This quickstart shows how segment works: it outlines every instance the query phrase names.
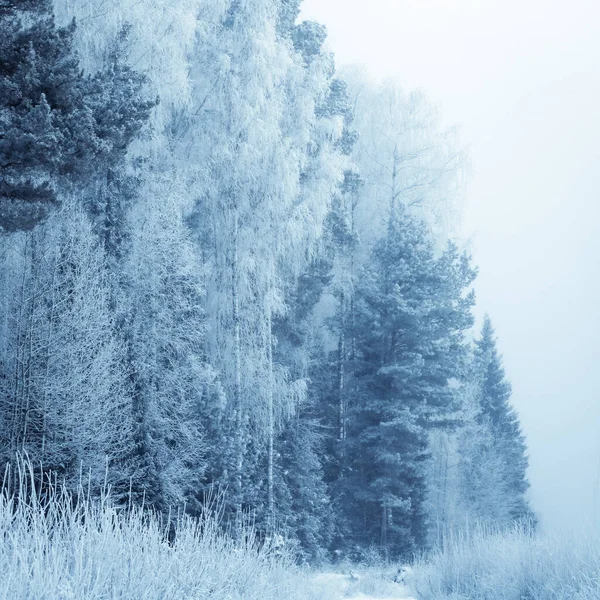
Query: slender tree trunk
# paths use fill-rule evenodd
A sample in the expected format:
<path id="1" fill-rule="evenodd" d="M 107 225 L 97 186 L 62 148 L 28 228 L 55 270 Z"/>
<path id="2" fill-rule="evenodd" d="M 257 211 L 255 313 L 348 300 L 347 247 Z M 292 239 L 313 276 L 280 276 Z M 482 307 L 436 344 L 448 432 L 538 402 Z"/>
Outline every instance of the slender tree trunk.
<path id="1" fill-rule="evenodd" d="M 21 374 L 20 370 L 21 366 L 22 336 L 23 314 L 25 307 L 25 274 L 23 274 L 20 293 L 18 314 L 16 320 L 16 330 L 14 353 L 15 354 L 12 387 L 11 393 L 12 397 L 11 434 L 10 433 L 11 443 L 11 454 L 14 455 L 18 448 L 19 434 L 20 392 L 20 378 Z"/>
<path id="2" fill-rule="evenodd" d="M 339 423 L 338 442 L 343 443 L 346 437 L 346 417 L 345 394 L 345 362 L 346 358 L 345 319 L 345 301 L 344 292 L 342 292 L 340 302 L 340 310 L 341 316 L 340 329 L 338 343 L 338 393 L 339 415 Z"/>
<path id="3" fill-rule="evenodd" d="M 388 507 L 384 505 L 382 507 L 381 536 L 381 546 L 383 549 L 387 549 L 388 537 Z"/>
<path id="4" fill-rule="evenodd" d="M 52 267 L 51 296 L 48 320 L 48 330 L 47 334 L 44 361 L 45 361 L 44 370 L 43 393 L 41 429 L 42 438 L 41 439 L 41 462 L 44 466 L 47 440 L 48 396 L 48 388 L 50 384 L 50 367 L 52 358 L 52 354 L 51 350 L 54 330 L 54 325 L 56 302 L 56 278 L 59 258 L 54 260 Z"/>
<path id="5" fill-rule="evenodd" d="M 355 301 L 354 297 L 355 269 L 355 247 L 353 244 L 350 255 L 350 279 L 351 283 L 349 309 L 350 331 L 351 338 L 350 343 L 350 360 L 354 361 L 356 357 L 355 315 Z M 352 239 L 355 240 L 355 212 L 358 201 L 358 192 L 355 192 L 351 200 L 351 211 L 350 215 L 351 219 L 351 229 Z"/>
<path id="6" fill-rule="evenodd" d="M 397 145 L 394 149 L 393 157 L 392 174 L 391 188 L 390 205 L 390 216 L 388 228 L 395 228 L 396 212 L 396 205 L 399 193 L 397 187 L 399 155 Z"/>
<path id="7" fill-rule="evenodd" d="M 274 391 L 273 368 L 272 335 L 272 321 L 271 308 L 267 308 L 267 342 L 268 364 L 268 375 L 269 379 L 268 386 L 268 509 L 269 529 L 274 529 L 274 439 L 275 435 L 274 412 Z"/>
<path id="8" fill-rule="evenodd" d="M 23 263 L 21 283 L 19 295 L 19 299 L 18 312 L 16 320 L 16 331 L 14 352 L 15 356 L 12 394 L 13 406 L 11 424 L 11 454 L 13 455 L 20 450 L 22 425 L 24 372 L 24 346 L 26 342 L 26 335 L 23 333 L 24 329 L 25 311 L 29 306 L 29 302 L 27 296 L 27 275 L 29 271 L 28 249 L 29 235 L 25 242 L 23 253 Z"/>
<path id="9" fill-rule="evenodd" d="M 32 270 L 31 303 L 28 318 L 29 318 L 27 336 L 27 353 L 23 376 L 23 388 L 25 399 L 22 436 L 24 447 L 29 431 L 31 413 L 36 409 L 32 404 L 32 396 L 34 392 L 32 389 L 32 378 L 34 367 L 34 358 L 35 350 L 34 346 L 36 333 L 35 328 L 36 306 L 38 300 L 39 292 L 38 288 L 39 284 L 37 268 L 38 266 L 38 252 L 36 240 L 36 232 L 31 233 L 31 266 Z"/>
<path id="10" fill-rule="evenodd" d="M 242 407 L 241 380 L 241 336 L 239 294 L 238 222 L 238 217 L 235 213 L 233 227 L 233 253 L 231 265 L 232 273 L 232 303 L 234 334 L 234 390 L 235 424 L 235 474 L 234 474 L 236 522 L 237 531 L 241 536 L 242 514 L 242 485 L 244 442 L 244 421 Z"/>

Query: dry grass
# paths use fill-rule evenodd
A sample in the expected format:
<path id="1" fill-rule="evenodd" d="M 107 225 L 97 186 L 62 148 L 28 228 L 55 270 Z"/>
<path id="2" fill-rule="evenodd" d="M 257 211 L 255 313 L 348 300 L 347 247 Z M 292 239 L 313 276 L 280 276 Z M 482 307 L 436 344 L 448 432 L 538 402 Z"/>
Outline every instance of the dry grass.
<path id="1" fill-rule="evenodd" d="M 226 600 L 312 600 L 320 597 L 311 587 L 305 574 L 296 569 L 289 559 L 272 555 L 267 549 L 257 550 L 248 531 L 247 542 L 236 542 L 222 534 L 213 517 L 200 520 L 182 519 L 173 545 L 165 540 L 165 528 L 159 519 L 138 509 L 118 510 L 105 496 L 96 502 L 82 494 L 74 499 L 62 492 L 55 492 L 52 500 L 43 503 L 31 490 L 32 472 L 21 478 L 19 497 L 28 497 L 27 501 L 16 502 L 14 495 L 0 493 L 0 599 L 13 600 L 126 600 L 192 600 L 197 599 Z"/>
<path id="2" fill-rule="evenodd" d="M 480 527 L 472 535 L 449 536 L 440 550 L 430 555 L 416 565 L 414 571 L 414 588 L 419 600 L 593 600 L 600 598 L 600 540 L 596 535 L 575 541 L 548 536 L 539 536 L 523 528 L 518 527 L 508 532 L 494 532 Z"/>

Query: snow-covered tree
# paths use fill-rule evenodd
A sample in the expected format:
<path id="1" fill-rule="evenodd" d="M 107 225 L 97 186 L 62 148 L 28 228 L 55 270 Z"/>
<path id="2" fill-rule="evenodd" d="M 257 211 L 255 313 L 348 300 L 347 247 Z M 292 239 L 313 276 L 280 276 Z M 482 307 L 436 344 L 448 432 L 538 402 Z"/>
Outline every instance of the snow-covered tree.
<path id="1" fill-rule="evenodd" d="M 230 424 L 222 467 L 222 482 L 228 482 L 232 506 L 239 514 L 246 494 L 254 494 L 242 488 L 242 471 L 251 469 L 258 459 L 245 456 L 251 435 L 263 439 L 266 452 L 266 511 L 275 518 L 274 467 L 276 434 L 287 413 L 291 415 L 300 384 L 284 366 L 273 361 L 273 321 L 285 312 L 287 289 L 292 289 L 319 234 L 331 194 L 341 175 L 342 160 L 334 146 L 339 135 L 334 119 L 318 118 L 316 109 L 327 89 L 331 67 L 330 57 L 316 53 L 309 62 L 293 47 L 288 34 L 278 29 L 279 3 L 267 0 L 204 6 L 198 15 L 201 21 L 192 74 L 194 103 L 188 114 L 177 123 L 181 136 L 179 150 L 189 165 L 190 178 L 195 182 L 197 234 L 210 271 L 207 290 L 207 311 L 211 325 L 210 360 L 222 374 L 228 401 L 225 418 Z"/>
<path id="2" fill-rule="evenodd" d="M 128 367 L 133 388 L 134 432 L 141 471 L 135 479 L 136 493 L 145 492 L 147 501 L 162 509 L 191 502 L 199 492 L 204 473 L 206 445 L 203 430 L 208 404 L 219 401 L 219 385 L 205 355 L 206 319 L 204 309 L 204 272 L 181 211 L 181 200 L 177 198 L 177 185 L 172 180 L 154 183 L 143 188 L 142 196 L 130 218 L 137 224 L 133 229 L 131 249 L 125 265 L 126 283 L 124 302 L 127 308 L 125 328 L 128 351 Z"/>
<path id="3" fill-rule="evenodd" d="M 474 277 L 468 258 L 451 246 L 437 259 L 423 225 L 409 215 L 402 205 L 391 210 L 387 236 L 375 246 L 357 289 L 356 322 L 356 356 L 353 368 L 354 389 L 349 397 L 348 450 L 349 473 L 346 480 L 348 518 L 352 518 L 356 541 L 361 545 L 377 544 L 394 555 L 409 553 L 426 544 L 426 513 L 428 433 L 431 428 L 442 426 L 456 409 L 456 399 L 451 380 L 460 377 L 466 354 L 465 332 L 472 324 L 470 309 L 474 299 L 468 289 Z"/>
<path id="4" fill-rule="evenodd" d="M 410 213 L 427 222 L 428 234 L 436 243 L 436 248 L 440 251 L 448 240 L 457 235 L 463 202 L 466 158 L 454 129 L 443 130 L 436 110 L 421 91 L 404 91 L 398 81 L 388 80 L 378 84 L 354 67 L 342 72 L 348 83 L 350 99 L 356 115 L 354 125 L 359 137 L 351 155 L 365 181 L 356 210 L 356 227 L 364 243 L 372 242 L 382 236 L 386 229 L 390 196 L 407 207 Z"/>
<path id="5" fill-rule="evenodd" d="M 432 446 L 433 456 L 429 477 L 430 540 L 434 543 L 440 543 L 446 534 L 468 529 L 481 522 L 497 528 L 513 527 L 516 522 L 535 526 L 536 519 L 529 505 L 526 493 L 529 486 L 526 473 L 527 463 L 526 445 L 515 410 L 510 403 L 511 387 L 505 376 L 490 319 L 486 315 L 480 338 L 475 341 L 466 376 L 456 389 L 460 402 L 459 419 L 451 430 L 437 432 Z"/>
<path id="6" fill-rule="evenodd" d="M 11 245 L 6 245 L 2 267 L 3 293 L 3 317 L 1 397 L 2 427 L 2 460 L 11 463 L 18 453 L 26 453 L 30 459 L 66 479 L 70 488 L 75 489 L 80 475 L 97 491 L 105 482 L 126 490 L 129 478 L 124 462 L 131 449 L 132 420 L 127 385 L 127 375 L 123 367 L 124 349 L 114 332 L 114 315 L 111 311 L 108 276 L 104 252 L 92 232 L 91 224 L 81 209 L 68 202 L 37 230 L 11 238 Z"/>
<path id="7" fill-rule="evenodd" d="M 472 419 L 463 443 L 463 452 L 465 485 L 475 519 L 490 521 L 502 527 L 523 520 L 535 520 L 526 495 L 529 485 L 526 471 L 528 464 L 527 448 L 516 411 L 510 402 L 511 386 L 506 378 L 490 317 L 485 316 L 480 338 L 475 341 L 471 383 L 473 396 Z"/>
<path id="8" fill-rule="evenodd" d="M 140 97 L 142 77 L 125 65 L 114 66 L 92 77 L 84 75 L 80 69 L 73 40 L 75 23 L 61 29 L 55 26 L 51 2 L 41 0 L 15 8 L 4 8 L 0 14 L 0 24 L 3 34 L 0 50 L 0 163 L 2 167 L 2 179 L 0 183 L 0 227 L 7 232 L 30 229 L 45 218 L 51 208 L 61 202 L 60 190 L 72 189 L 102 171 L 102 166 L 117 154 L 117 160 L 137 134 L 154 103 Z"/>

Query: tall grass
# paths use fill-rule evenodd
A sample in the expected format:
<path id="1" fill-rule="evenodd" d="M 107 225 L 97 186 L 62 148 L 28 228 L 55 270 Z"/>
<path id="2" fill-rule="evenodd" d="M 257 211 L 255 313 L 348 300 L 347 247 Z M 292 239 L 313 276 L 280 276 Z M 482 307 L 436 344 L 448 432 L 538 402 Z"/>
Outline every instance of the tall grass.
<path id="1" fill-rule="evenodd" d="M 25 467 L 18 478 L 18 489 L 0 494 L 0 599 L 13 600 L 104 600 L 113 599 L 150 600 L 193 599 L 230 600 L 290 600 L 312 598 L 304 576 L 290 561 L 269 551 L 268 546 L 258 550 L 249 529 L 241 542 L 224 535 L 212 515 L 198 520 L 185 517 L 179 520 L 175 540 L 167 541 L 168 526 L 155 515 L 138 508 L 119 509 L 112 504 L 107 494 L 95 501 L 82 491 L 74 498 L 56 486 L 51 488 L 48 498 L 42 500 L 37 492 L 33 469 Z"/>
<path id="2" fill-rule="evenodd" d="M 576 541 L 549 536 L 540 536 L 525 527 L 517 527 L 505 533 L 479 527 L 473 533 L 447 536 L 440 550 L 425 557 L 415 565 L 413 586 L 419 600 L 600 600 L 600 538 L 592 534 Z"/>

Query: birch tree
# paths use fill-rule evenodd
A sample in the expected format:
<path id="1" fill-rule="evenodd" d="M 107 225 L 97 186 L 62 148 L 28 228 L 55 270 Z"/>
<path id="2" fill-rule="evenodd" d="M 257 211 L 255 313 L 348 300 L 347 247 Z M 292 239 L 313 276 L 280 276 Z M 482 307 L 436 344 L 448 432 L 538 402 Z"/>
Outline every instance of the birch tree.
<path id="1" fill-rule="evenodd" d="M 424 94 L 418 91 L 408 92 L 392 79 L 377 85 L 354 67 L 343 73 L 348 82 L 350 99 L 356 113 L 355 126 L 359 136 L 352 155 L 365 182 L 356 211 L 357 230 L 366 244 L 383 235 L 386 229 L 390 199 L 403 204 L 412 214 L 426 221 L 430 237 L 436 241 L 437 249 L 442 249 L 449 238 L 454 238 L 459 232 L 461 212 L 463 204 L 467 162 L 455 129 L 442 129 L 436 109 L 428 101 Z"/>
<path id="2" fill-rule="evenodd" d="M 286 311 L 286 289 L 299 273 L 313 243 L 317 239 L 336 178 L 341 174 L 334 145 L 338 134 L 327 119 L 317 120 L 316 107 L 327 88 L 328 58 L 307 63 L 277 31 L 278 3 L 262 0 L 203 7 L 193 74 L 196 103 L 179 125 L 182 136 L 180 151 L 192 161 L 191 178 L 197 182 L 199 237 L 212 274 L 208 286 L 208 309 L 211 330 L 210 359 L 223 374 L 228 396 L 231 446 L 222 468 L 222 479 L 231 483 L 234 512 L 241 513 L 243 501 L 242 472 L 251 433 L 264 440 L 266 447 L 266 511 L 272 521 L 274 511 L 275 432 L 293 403 L 297 386 L 284 367 L 273 361 L 273 320 Z M 320 174 L 310 167 L 322 165 Z"/>

